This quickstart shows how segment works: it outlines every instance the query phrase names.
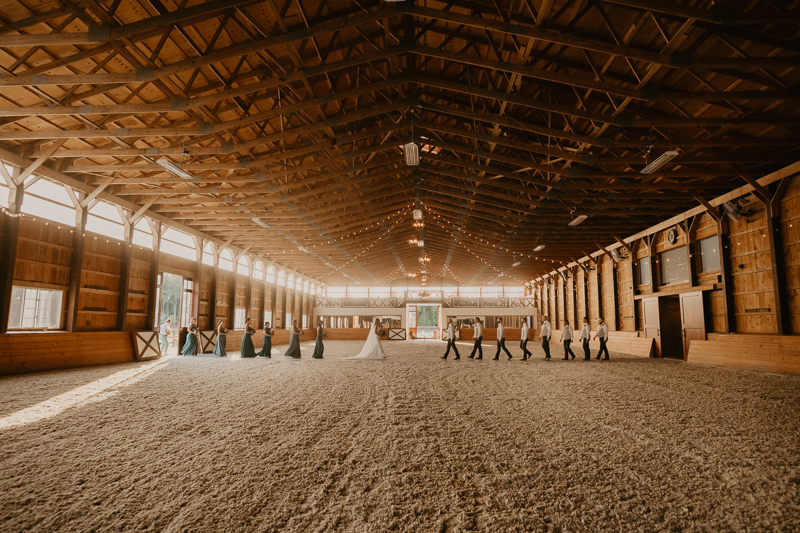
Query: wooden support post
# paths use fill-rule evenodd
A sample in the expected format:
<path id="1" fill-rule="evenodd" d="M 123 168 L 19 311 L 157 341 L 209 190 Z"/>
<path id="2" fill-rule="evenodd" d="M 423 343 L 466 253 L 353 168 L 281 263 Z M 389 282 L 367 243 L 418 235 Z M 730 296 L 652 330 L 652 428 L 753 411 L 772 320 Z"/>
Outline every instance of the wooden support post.
<path id="1" fill-rule="evenodd" d="M 70 272 L 66 314 L 66 322 L 65 327 L 67 331 L 72 332 L 77 331 L 78 327 L 77 321 L 77 317 L 79 310 L 79 305 L 85 240 L 84 233 L 88 215 L 88 209 L 80 204 L 80 197 L 84 195 L 81 193 L 75 200 L 76 221 L 72 236 L 72 248 L 70 266 Z"/>
<path id="2" fill-rule="evenodd" d="M 123 225 L 124 233 L 120 261 L 120 274 L 117 305 L 116 329 L 123 332 L 127 326 L 128 305 L 130 286 L 130 275 L 132 251 L 132 247 L 133 225 L 127 221 L 127 217 L 123 215 Z"/>
<path id="3" fill-rule="evenodd" d="M 651 234 L 647 242 L 648 250 L 648 256 L 650 263 L 651 285 L 651 292 L 654 294 L 658 292 L 658 283 L 657 279 L 660 274 L 659 267 L 658 269 L 656 247 L 661 231 Z"/>
<path id="4" fill-rule="evenodd" d="M 237 271 L 239 255 L 231 253 L 233 264 L 233 271 L 231 272 L 229 293 L 229 324 L 228 329 L 234 329 L 236 324 L 235 319 L 236 300 L 237 292 Z"/>
<path id="5" fill-rule="evenodd" d="M 162 223 L 159 221 L 151 221 L 147 219 L 150 224 L 153 237 L 153 248 L 151 255 L 149 279 L 147 316 L 145 329 L 154 330 L 159 329 L 157 304 L 158 282 L 160 272 L 160 252 Z"/>
<path id="6" fill-rule="evenodd" d="M 769 242 L 774 300 L 776 317 L 777 333 L 783 335 L 791 333 L 790 312 L 786 279 L 786 273 L 782 237 L 780 231 L 780 201 L 788 184 L 788 179 L 784 178 L 778 186 L 775 193 L 769 197 L 762 198 L 760 192 L 756 189 L 756 195 L 765 204 L 767 223 L 767 235 Z"/>
<path id="7" fill-rule="evenodd" d="M 697 255 L 694 250 L 695 242 L 694 237 L 695 233 L 694 229 L 699 218 L 699 215 L 683 221 L 683 227 L 685 234 L 687 262 L 690 278 L 690 286 L 695 288 L 698 284 L 698 267 L 696 259 Z"/>
<path id="8" fill-rule="evenodd" d="M 736 332 L 735 304 L 733 296 L 733 282 L 730 257 L 730 243 L 728 225 L 726 217 L 715 210 L 708 210 L 716 220 L 717 233 L 719 242 L 721 276 L 721 280 L 723 295 L 724 333 L 732 333 Z"/>
<path id="9" fill-rule="evenodd" d="M 209 320 L 211 329 L 216 329 L 217 321 L 217 313 L 216 308 L 218 296 L 217 293 L 217 287 L 219 268 L 219 249 L 216 245 L 212 244 L 213 257 L 212 261 L 213 263 L 211 273 L 211 280 L 209 292 Z"/>
<path id="10" fill-rule="evenodd" d="M 252 261 L 248 258 L 249 267 L 248 268 L 248 275 L 246 284 L 245 295 L 246 300 L 245 307 L 245 313 L 246 317 L 252 317 L 252 280 L 253 266 Z"/>
<path id="11" fill-rule="evenodd" d="M 262 275 L 261 285 L 260 296 L 259 300 L 258 317 L 257 321 L 259 325 L 259 328 L 263 326 L 264 320 L 265 302 L 265 298 L 267 290 L 267 285 L 263 278 L 263 270 Z"/>
<path id="12" fill-rule="evenodd" d="M 13 179 L 19 173 L 20 169 L 15 167 L 11 180 L 8 184 L 9 188 L 9 204 L 7 211 L 11 216 L 6 216 L 3 241 L 0 250 L 0 333 L 7 333 L 13 289 L 13 283 L 16 261 L 20 221 L 20 217 L 12 216 L 20 213 L 24 194 L 24 188 L 22 184 L 16 185 Z"/>
<path id="13" fill-rule="evenodd" d="M 192 316 L 196 318 L 199 325 L 199 315 L 202 277 L 203 265 L 202 260 L 204 243 L 203 239 L 195 237 L 196 251 L 195 271 L 194 271 L 192 287 Z"/>
<path id="14" fill-rule="evenodd" d="M 612 291 L 613 299 L 612 306 L 614 310 L 614 330 L 619 332 L 620 328 L 619 306 L 618 289 L 618 263 L 614 261 L 612 263 Z"/>

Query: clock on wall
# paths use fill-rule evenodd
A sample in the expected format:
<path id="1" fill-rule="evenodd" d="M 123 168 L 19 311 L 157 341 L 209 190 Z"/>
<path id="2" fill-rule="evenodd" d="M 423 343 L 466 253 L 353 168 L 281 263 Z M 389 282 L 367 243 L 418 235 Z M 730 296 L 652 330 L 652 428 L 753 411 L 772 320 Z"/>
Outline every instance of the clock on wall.
<path id="1" fill-rule="evenodd" d="M 668 231 L 667 236 L 667 240 L 669 244 L 674 245 L 677 241 L 678 235 L 677 228 L 673 228 Z"/>

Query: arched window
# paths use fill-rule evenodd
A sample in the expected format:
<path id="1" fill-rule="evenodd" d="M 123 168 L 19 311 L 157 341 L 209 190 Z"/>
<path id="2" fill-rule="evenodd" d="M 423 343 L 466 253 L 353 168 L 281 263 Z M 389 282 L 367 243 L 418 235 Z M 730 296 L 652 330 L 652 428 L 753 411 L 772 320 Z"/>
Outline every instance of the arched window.
<path id="1" fill-rule="evenodd" d="M 278 274 L 277 278 L 279 287 L 280 286 L 286 286 L 286 281 L 285 272 L 281 270 Z"/>
<path id="2" fill-rule="evenodd" d="M 223 270 L 229 271 L 233 271 L 233 262 L 231 253 L 228 249 L 223 249 L 220 254 L 219 263 L 219 268 Z"/>
<path id="3" fill-rule="evenodd" d="M 249 275 L 249 260 L 247 256 L 241 255 L 238 260 L 237 271 L 238 274 Z"/>
<path id="4" fill-rule="evenodd" d="M 266 281 L 273 284 L 275 283 L 275 270 L 273 266 L 269 266 L 267 269 L 266 274 Z"/>
<path id="5" fill-rule="evenodd" d="M 289 274 L 288 278 L 287 279 L 287 285 L 286 283 L 287 288 L 292 289 L 294 289 L 294 283 L 295 283 L 293 274 Z"/>
<path id="6" fill-rule="evenodd" d="M 264 277 L 263 265 L 261 261 L 257 261 L 254 265 L 253 272 L 253 278 L 259 280 L 259 281 L 263 281 Z"/>
<path id="7" fill-rule="evenodd" d="M 307 294 L 308 294 L 310 289 L 310 285 L 309 281 L 306 281 L 304 284 L 303 292 Z"/>

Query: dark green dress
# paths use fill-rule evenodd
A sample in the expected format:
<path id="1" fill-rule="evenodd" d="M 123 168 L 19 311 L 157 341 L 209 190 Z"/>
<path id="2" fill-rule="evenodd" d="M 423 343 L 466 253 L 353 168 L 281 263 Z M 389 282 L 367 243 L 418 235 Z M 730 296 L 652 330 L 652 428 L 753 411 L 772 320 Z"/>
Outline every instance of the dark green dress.
<path id="1" fill-rule="evenodd" d="M 186 342 L 181 350 L 181 354 L 185 356 L 188 355 L 194 355 L 195 350 L 197 345 L 197 337 L 198 327 L 195 325 L 188 330 L 187 335 Z"/>
<path id="2" fill-rule="evenodd" d="M 223 357 L 227 356 L 226 349 L 226 335 L 227 331 L 225 328 L 221 328 L 221 329 L 217 336 L 215 347 L 213 353 L 218 356 Z"/>
<path id="3" fill-rule="evenodd" d="M 323 359 L 324 347 L 322 340 L 322 335 L 324 330 L 323 326 L 320 325 L 317 330 L 317 334 L 316 338 L 315 349 L 312 358 L 319 359 Z"/>
<path id="4" fill-rule="evenodd" d="M 265 329 L 265 333 L 268 333 L 263 336 L 262 350 L 255 354 L 261 357 L 271 358 L 271 352 L 272 346 L 271 342 L 273 330 L 269 329 Z"/>
<path id="5" fill-rule="evenodd" d="M 294 358 L 300 358 L 301 356 L 300 343 L 299 338 L 299 334 L 295 334 L 292 328 L 290 335 L 290 343 L 285 355 Z"/>
<path id="6" fill-rule="evenodd" d="M 242 339 L 242 341 L 240 353 L 242 358 L 251 358 L 256 356 L 254 345 L 252 341 L 252 336 L 255 330 L 248 325 Z"/>

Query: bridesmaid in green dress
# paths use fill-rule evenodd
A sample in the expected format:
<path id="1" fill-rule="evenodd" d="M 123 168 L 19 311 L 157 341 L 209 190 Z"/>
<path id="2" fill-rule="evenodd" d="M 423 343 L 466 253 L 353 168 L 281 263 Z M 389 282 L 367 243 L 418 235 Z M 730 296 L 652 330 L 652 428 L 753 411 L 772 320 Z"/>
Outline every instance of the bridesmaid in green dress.
<path id="1" fill-rule="evenodd" d="M 245 324 L 245 331 L 242 338 L 241 350 L 240 352 L 242 358 L 251 358 L 256 356 L 254 345 L 252 341 L 252 335 L 257 331 L 250 326 L 250 318 L 247 318 Z"/>
<path id="2" fill-rule="evenodd" d="M 196 323 L 196 319 L 197 318 L 193 317 L 187 331 L 187 338 L 185 344 L 181 350 L 181 354 L 185 356 L 190 355 L 196 356 L 195 352 L 197 345 L 197 334 L 199 329 Z"/>
<path id="3" fill-rule="evenodd" d="M 265 322 L 263 330 L 263 337 L 262 350 L 257 353 L 256 355 L 267 358 L 271 358 L 272 343 L 271 343 L 274 332 L 270 327 L 270 322 Z"/>
<path id="4" fill-rule="evenodd" d="M 324 324 L 322 319 L 320 319 L 317 330 L 316 340 L 314 353 L 312 358 L 319 359 L 323 359 L 324 347 L 322 339 L 324 331 Z"/>
<path id="5" fill-rule="evenodd" d="M 222 357 L 226 357 L 226 335 L 227 331 L 222 325 L 224 320 L 219 320 L 217 328 L 217 334 L 215 347 L 213 353 L 218 356 Z"/>
<path id="6" fill-rule="evenodd" d="M 292 321 L 289 347 L 284 355 L 293 358 L 301 358 L 300 342 L 299 337 L 304 333 L 297 327 L 297 321 L 296 319 Z"/>

